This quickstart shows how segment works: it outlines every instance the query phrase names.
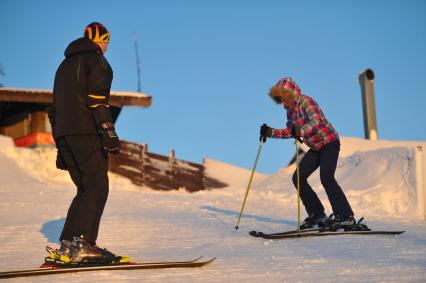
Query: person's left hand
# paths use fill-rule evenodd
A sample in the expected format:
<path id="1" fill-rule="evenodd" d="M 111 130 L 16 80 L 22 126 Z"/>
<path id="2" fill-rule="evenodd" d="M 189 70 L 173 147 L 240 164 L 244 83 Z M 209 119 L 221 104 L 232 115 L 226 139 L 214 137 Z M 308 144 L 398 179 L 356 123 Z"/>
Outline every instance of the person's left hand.
<path id="1" fill-rule="evenodd" d="M 292 133 L 291 133 L 294 138 L 297 138 L 302 137 L 300 127 L 294 126 L 292 129 Z"/>
<path id="2" fill-rule="evenodd" d="M 56 168 L 62 170 L 68 170 L 68 167 L 64 158 L 60 150 L 58 148 L 57 152 L 56 163 Z"/>
<path id="3" fill-rule="evenodd" d="M 115 131 L 115 127 L 114 126 L 111 122 L 105 122 L 100 125 L 100 133 L 102 140 L 102 147 L 104 151 L 110 153 L 114 154 L 118 154 L 120 150 L 120 142 L 118 137 Z"/>

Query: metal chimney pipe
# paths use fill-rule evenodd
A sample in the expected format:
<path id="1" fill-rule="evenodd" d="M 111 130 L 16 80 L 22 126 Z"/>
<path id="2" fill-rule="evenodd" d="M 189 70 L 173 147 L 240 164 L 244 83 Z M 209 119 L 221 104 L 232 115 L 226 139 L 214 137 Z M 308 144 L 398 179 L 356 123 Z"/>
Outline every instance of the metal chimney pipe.
<path id="1" fill-rule="evenodd" d="M 372 69 L 367 69 L 360 73 L 358 78 L 361 87 L 362 101 L 363 107 L 364 129 L 366 139 L 377 140 L 378 136 L 376 116 L 375 98 L 374 91 L 374 85 L 375 75 Z"/>

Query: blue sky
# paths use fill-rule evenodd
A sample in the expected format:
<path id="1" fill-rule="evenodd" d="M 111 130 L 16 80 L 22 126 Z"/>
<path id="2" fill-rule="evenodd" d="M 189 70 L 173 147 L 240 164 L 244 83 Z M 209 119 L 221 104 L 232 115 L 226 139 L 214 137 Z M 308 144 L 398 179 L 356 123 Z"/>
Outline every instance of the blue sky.
<path id="1" fill-rule="evenodd" d="M 335 128 L 344 136 L 363 137 L 362 106 L 358 74 L 366 68 L 372 68 L 376 75 L 376 101 L 379 138 L 393 140 L 426 140 L 424 110 L 426 103 L 426 1 L 367 0 L 351 1 L 218 1 L 186 0 L 178 1 L 36 1 L 0 0 L 0 61 L 6 74 L 0 80 L 5 86 L 16 87 L 52 89 L 55 70 L 63 58 L 63 52 L 69 42 L 81 36 L 85 26 L 92 21 L 103 22 L 111 32 L 111 42 L 106 56 L 114 70 L 113 90 L 136 91 L 137 85 L 133 33 L 139 33 L 139 52 L 142 63 L 141 90 L 153 96 L 153 103 L 150 109 L 134 108 L 124 109 L 117 124 L 117 131 L 122 139 L 148 144 L 150 151 L 166 154 L 173 148 L 178 158 L 199 162 L 206 156 L 247 168 L 252 167 L 259 143 L 258 139 L 259 127 L 264 122 L 278 129 L 285 126 L 285 112 L 267 96 L 268 90 L 282 76 L 293 76 L 304 93 L 316 99 Z M 259 160 L 258 171 L 268 173 L 276 171 L 289 161 L 295 150 L 291 140 L 267 140 Z"/>

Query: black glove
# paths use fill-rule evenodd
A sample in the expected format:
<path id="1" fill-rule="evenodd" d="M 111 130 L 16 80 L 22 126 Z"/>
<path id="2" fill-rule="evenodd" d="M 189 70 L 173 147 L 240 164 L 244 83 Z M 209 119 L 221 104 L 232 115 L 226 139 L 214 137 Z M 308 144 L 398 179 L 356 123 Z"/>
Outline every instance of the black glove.
<path id="1" fill-rule="evenodd" d="M 56 163 L 56 168 L 62 170 L 68 170 L 68 167 L 64 158 L 60 150 L 58 148 L 57 152 Z"/>
<path id="2" fill-rule="evenodd" d="M 99 132 L 101 136 L 102 140 L 102 146 L 103 150 L 107 153 L 118 154 L 120 150 L 120 142 L 115 130 L 114 126 L 112 122 L 104 122 L 99 125 Z"/>
<path id="3" fill-rule="evenodd" d="M 291 128 L 291 134 L 293 138 L 297 138 L 296 129 L 294 126 Z"/>
<path id="4" fill-rule="evenodd" d="M 296 129 L 296 127 L 292 127 L 291 132 L 292 137 L 298 140 L 300 144 L 301 142 L 301 145 L 304 141 L 301 139 L 300 135 L 301 137 L 300 129 Z"/>
<path id="5" fill-rule="evenodd" d="M 271 137 L 272 133 L 272 128 L 271 128 L 265 124 L 263 124 L 260 129 L 260 136 L 259 141 L 267 142 L 266 141 L 267 137 Z"/>

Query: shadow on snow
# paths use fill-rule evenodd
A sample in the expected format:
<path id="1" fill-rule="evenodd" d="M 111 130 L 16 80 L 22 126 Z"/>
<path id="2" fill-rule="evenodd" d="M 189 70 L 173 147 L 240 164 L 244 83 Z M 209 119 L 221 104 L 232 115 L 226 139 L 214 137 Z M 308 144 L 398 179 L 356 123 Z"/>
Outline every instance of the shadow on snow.
<path id="1" fill-rule="evenodd" d="M 52 220 L 47 222 L 43 224 L 40 231 L 48 240 L 48 242 L 57 243 L 59 243 L 59 238 L 63 227 L 65 222 L 65 218 L 59 218 L 61 219 Z"/>
<path id="2" fill-rule="evenodd" d="M 297 225 L 297 222 L 283 219 L 273 219 L 273 218 L 256 215 L 248 214 L 243 214 L 241 218 L 254 219 L 257 221 L 271 223 L 279 224 L 292 225 L 292 226 Z M 228 210 L 218 208 L 210 206 L 204 205 L 206 206 L 202 206 L 199 208 L 203 209 L 220 214 L 228 216 L 233 216 L 238 219 L 239 213 L 239 212 Z"/>

